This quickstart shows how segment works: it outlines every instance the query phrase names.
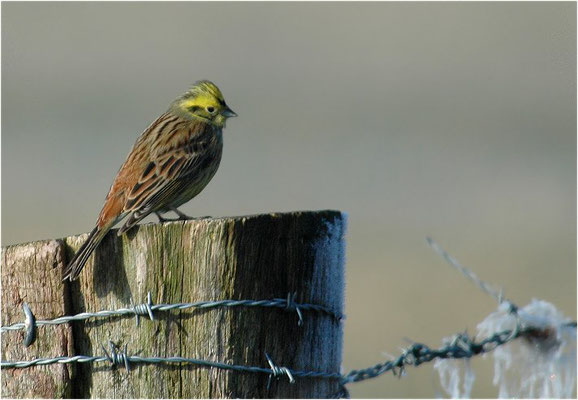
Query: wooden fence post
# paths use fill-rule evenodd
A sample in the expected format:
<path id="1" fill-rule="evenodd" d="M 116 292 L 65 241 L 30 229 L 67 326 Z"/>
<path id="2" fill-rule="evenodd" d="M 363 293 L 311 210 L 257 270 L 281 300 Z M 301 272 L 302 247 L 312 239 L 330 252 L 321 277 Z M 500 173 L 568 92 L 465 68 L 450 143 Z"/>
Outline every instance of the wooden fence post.
<path id="1" fill-rule="evenodd" d="M 272 214 L 143 225 L 120 237 L 114 231 L 107 236 L 85 268 L 79 279 L 52 296 L 62 303 L 68 315 L 86 311 L 111 310 L 145 302 L 149 290 L 156 305 L 211 300 L 265 300 L 285 297 L 296 292 L 295 302 L 321 305 L 339 314 L 343 313 L 345 216 L 335 211 L 317 211 Z M 111 317 L 72 323 L 72 346 L 38 350 L 34 357 L 48 357 L 79 354 L 100 356 L 110 340 L 122 349 L 126 344 L 128 355 L 146 357 L 187 357 L 239 365 L 269 368 L 265 353 L 269 355 L 276 365 L 294 370 L 340 373 L 342 342 L 342 323 L 324 314 L 302 311 L 303 323 L 299 325 L 299 316 L 295 309 L 238 306 L 207 309 L 192 309 L 155 312 L 154 322 L 142 316 L 138 327 L 134 317 Z M 272 378 L 266 373 L 244 372 L 187 365 L 131 364 L 131 372 L 105 364 L 82 363 L 69 366 L 63 387 L 71 388 L 71 392 L 54 392 L 53 396 L 128 398 L 263 398 L 267 397 L 316 398 L 334 396 L 340 389 L 338 378 L 296 378 L 292 385 L 287 376 Z M 46 283 L 25 276 L 31 273 L 57 280 L 62 268 L 52 269 L 51 264 L 23 267 L 21 257 L 12 249 L 20 246 L 4 248 L 2 281 L 8 271 L 15 271 L 10 277 L 10 285 L 4 284 L 2 325 L 23 321 L 23 312 L 8 313 L 7 308 L 20 306 L 21 298 L 12 299 L 10 291 L 25 281 L 28 286 L 41 288 Z M 18 393 L 7 390 L 14 378 L 8 370 L 2 370 L 2 393 L 17 397 Z M 86 235 L 64 239 L 70 255 L 85 240 Z M 21 339 L 21 333 L 3 333 L 2 360 L 16 361 L 4 345 L 5 338 L 16 335 Z M 39 341 L 28 349 L 38 346 L 55 327 L 39 327 Z M 39 369 L 51 373 L 50 367 L 36 366 L 17 371 L 25 375 Z M 36 317 L 54 318 L 63 314 L 60 307 L 55 314 Z M 23 346 L 17 341 L 9 344 L 10 348 Z"/>
<path id="2" fill-rule="evenodd" d="M 1 276 L 2 286 L 2 326 L 24 321 L 23 303 L 27 303 L 37 319 L 49 319 L 68 314 L 66 289 L 59 277 L 59 273 L 65 264 L 65 243 L 59 240 L 46 240 L 2 248 L 2 272 Z M 70 397 L 72 388 L 70 380 L 71 369 L 69 365 L 56 364 L 48 366 L 20 370 L 14 369 L 2 369 L 2 397 L 15 398 L 28 398 L 32 397 L 53 398 Z M 70 325 L 58 325 L 42 331 L 34 344 L 26 348 L 23 343 L 25 335 L 23 331 L 6 332 L 2 334 L 1 349 L 2 360 L 28 360 L 41 357 L 72 354 L 73 350 L 72 331 Z"/>

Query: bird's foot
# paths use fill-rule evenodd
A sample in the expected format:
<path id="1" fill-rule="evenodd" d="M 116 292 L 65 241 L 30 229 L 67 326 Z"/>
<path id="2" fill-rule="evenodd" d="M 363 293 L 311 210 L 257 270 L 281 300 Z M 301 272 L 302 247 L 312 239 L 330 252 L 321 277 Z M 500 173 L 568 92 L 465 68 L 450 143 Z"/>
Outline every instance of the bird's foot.
<path id="1" fill-rule="evenodd" d="M 191 220 L 198 220 L 202 219 L 213 218 L 210 216 L 196 217 L 192 217 L 187 215 L 175 208 L 170 209 L 174 212 L 179 216 L 176 218 L 166 218 L 162 216 L 160 212 L 155 212 L 158 218 L 161 223 L 174 221 Z"/>
<path id="2" fill-rule="evenodd" d="M 179 218 L 175 220 L 184 220 L 195 219 L 183 213 L 176 208 L 172 208 L 171 210 L 177 214 Z"/>
<path id="3" fill-rule="evenodd" d="M 179 218 L 166 218 L 162 217 L 161 213 L 157 212 L 154 213 L 157 215 L 157 216 L 160 223 L 175 221 L 177 221 L 181 219 Z"/>

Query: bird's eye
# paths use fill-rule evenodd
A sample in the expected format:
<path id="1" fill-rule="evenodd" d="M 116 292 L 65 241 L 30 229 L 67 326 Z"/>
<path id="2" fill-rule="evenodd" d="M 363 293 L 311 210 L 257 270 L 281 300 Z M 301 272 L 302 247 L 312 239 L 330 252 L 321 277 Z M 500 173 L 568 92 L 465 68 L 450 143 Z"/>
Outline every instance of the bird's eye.
<path id="1" fill-rule="evenodd" d="M 211 106 L 207 107 L 206 109 L 209 113 L 213 113 L 215 110 L 215 108 Z"/>

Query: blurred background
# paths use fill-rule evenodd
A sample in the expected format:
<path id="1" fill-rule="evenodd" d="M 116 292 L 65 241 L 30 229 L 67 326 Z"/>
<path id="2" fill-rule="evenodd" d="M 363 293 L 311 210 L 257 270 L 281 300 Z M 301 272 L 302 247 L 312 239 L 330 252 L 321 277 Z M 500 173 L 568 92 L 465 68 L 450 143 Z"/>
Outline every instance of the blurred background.
<path id="1" fill-rule="evenodd" d="M 113 178 L 138 135 L 196 79 L 212 79 L 222 90 L 229 105 L 240 115 L 227 124 L 223 161 L 217 175 L 201 195 L 180 209 L 187 214 L 221 216 L 310 209 L 337 209 L 348 212 L 346 314 L 343 369 L 347 371 L 382 362 L 408 344 L 406 338 L 438 347 L 443 337 L 462 331 L 474 332 L 477 325 L 497 304 L 446 265 L 424 242 L 428 234 L 483 279 L 504 289 L 506 295 L 523 307 L 534 297 L 552 302 L 569 317 L 576 319 L 576 3 L 185 3 L 23 3 L 2 3 L 2 245 L 90 232 Z M 430 364 L 410 369 L 402 380 L 390 375 L 349 386 L 353 397 L 434 397 L 440 392 L 437 375 Z M 495 397 L 491 358 L 472 361 L 477 377 L 472 396 Z"/>

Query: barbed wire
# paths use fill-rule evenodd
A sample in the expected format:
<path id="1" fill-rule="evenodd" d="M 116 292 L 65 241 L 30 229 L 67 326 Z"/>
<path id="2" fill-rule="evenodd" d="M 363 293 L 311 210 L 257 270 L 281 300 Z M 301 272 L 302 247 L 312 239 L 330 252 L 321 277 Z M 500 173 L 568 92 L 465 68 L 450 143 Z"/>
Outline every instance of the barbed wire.
<path id="1" fill-rule="evenodd" d="M 474 272 L 461 264 L 430 237 L 426 237 L 427 244 L 447 262 L 451 266 L 463 274 L 462 275 L 472 282 L 484 292 L 494 298 L 499 303 L 497 304 L 507 303 L 509 309 L 512 314 L 516 314 L 519 309 L 516 304 L 504 297 L 502 290 L 498 290 L 494 288 L 489 284 L 480 279 Z"/>
<path id="2" fill-rule="evenodd" d="M 265 373 L 274 377 L 278 377 L 284 375 L 288 377 L 291 383 L 295 381 L 294 377 L 303 378 L 317 378 L 340 379 L 341 375 L 338 373 L 332 373 L 309 371 L 299 371 L 277 366 L 268 354 L 264 354 L 270 367 L 270 368 L 251 366 L 238 365 L 192 358 L 180 357 L 151 357 L 131 356 L 127 354 L 127 346 L 122 350 L 109 340 L 109 354 L 103 345 L 102 349 L 105 355 L 101 356 L 93 356 L 79 355 L 68 357 L 40 358 L 28 361 L 22 361 L 10 362 L 4 361 L 0 362 L 0 367 L 12 369 L 55 364 L 88 363 L 97 363 L 108 362 L 113 366 L 121 366 L 130 372 L 130 364 L 187 364 L 205 367 L 210 367 L 241 372 Z"/>
<path id="3" fill-rule="evenodd" d="M 354 370 L 345 375 L 342 379 L 343 384 L 361 381 L 377 377 L 389 371 L 397 375 L 401 375 L 404 371 L 407 365 L 416 367 L 421 364 L 433 361 L 437 359 L 457 359 L 470 358 L 487 353 L 520 337 L 529 337 L 545 339 L 545 335 L 550 335 L 553 333 L 545 329 L 538 329 L 534 327 L 522 328 L 518 325 L 514 330 L 504 330 L 478 342 L 469 337 L 467 333 L 462 333 L 455 335 L 451 343 L 438 349 L 431 349 L 427 346 L 421 343 L 415 343 L 403 351 L 403 352 L 397 359 L 383 363 L 377 364 L 369 368 L 361 370 Z M 571 322 L 565 325 L 576 328 L 576 322 Z"/>
<path id="4" fill-rule="evenodd" d="M 153 304 L 152 295 L 148 292 L 146 303 L 134 305 L 130 307 L 113 310 L 103 310 L 95 312 L 85 312 L 70 316 L 64 316 L 49 320 L 36 320 L 29 307 L 26 303 L 22 304 L 26 315 L 25 322 L 0 327 L 0 333 L 25 329 L 30 332 L 37 326 L 56 325 L 65 324 L 74 321 L 81 321 L 93 318 L 105 318 L 119 316 L 134 316 L 138 326 L 140 316 L 147 316 L 154 321 L 154 312 L 161 311 L 182 310 L 191 308 L 206 309 L 225 307 L 255 307 L 278 308 L 297 313 L 299 326 L 303 324 L 303 311 L 319 313 L 330 317 L 338 322 L 344 319 L 343 315 L 324 306 L 316 304 L 300 303 L 295 302 L 296 293 L 289 293 L 285 299 L 277 298 L 269 300 L 226 300 L 168 304 Z M 29 333 L 25 342 L 29 342 L 27 346 L 35 340 L 30 340 Z"/>
<path id="5" fill-rule="evenodd" d="M 390 371 L 395 375 L 401 376 L 408 365 L 414 367 L 439 359 L 468 359 L 491 351 L 516 339 L 523 337 L 539 340 L 546 340 L 557 333 L 549 327 L 537 327 L 519 317 L 520 310 L 517 305 L 503 297 L 502 293 L 496 290 L 476 276 L 473 272 L 460 264 L 431 239 L 427 237 L 428 244 L 454 267 L 500 303 L 507 303 L 508 312 L 516 319 L 515 329 L 498 332 L 477 342 L 465 332 L 454 335 L 453 339 L 438 349 L 432 349 L 421 343 L 415 343 L 403 350 L 401 355 L 395 359 L 363 369 L 350 371 L 346 374 L 332 372 L 296 370 L 276 365 L 266 352 L 265 357 L 269 367 L 239 365 L 186 357 L 150 357 L 132 356 L 128 354 L 126 344 L 122 350 L 109 340 L 109 351 L 103 346 L 104 356 L 77 355 L 70 357 L 39 358 L 27 361 L 0 361 L 0 368 L 26 368 L 43 365 L 81 363 L 97 363 L 108 362 L 114 367 L 123 367 L 130 373 L 131 364 L 180 364 L 244 372 L 269 374 L 268 389 L 273 378 L 287 377 L 290 383 L 295 383 L 296 378 L 338 379 L 340 390 L 334 395 L 347 396 L 345 385 L 378 377 Z M 27 347 L 35 340 L 36 326 L 64 324 L 73 321 L 119 316 L 134 316 L 138 326 L 140 316 L 147 315 L 154 321 L 154 312 L 195 308 L 206 309 L 220 307 L 271 307 L 280 308 L 297 313 L 299 326 L 303 324 L 303 311 L 321 313 L 341 322 L 343 315 L 318 304 L 300 304 L 295 302 L 296 293 L 290 293 L 286 299 L 258 300 L 229 300 L 168 304 L 153 304 L 150 291 L 147 296 L 147 302 L 126 308 L 82 313 L 71 316 L 60 317 L 52 320 L 36 320 L 28 305 L 24 304 L 25 322 L 0 327 L 0 332 L 5 332 L 26 329 L 27 333 L 24 343 Z M 576 329 L 576 321 L 562 325 Z"/>
<path id="6" fill-rule="evenodd" d="M 466 332 L 455 335 L 452 341 L 439 349 L 430 349 L 427 345 L 420 343 L 414 343 L 402 352 L 398 358 L 360 370 L 353 370 L 346 374 L 317 371 L 302 371 L 278 366 L 274 363 L 269 355 L 264 353 L 270 368 L 254 366 L 239 365 L 193 358 L 177 357 L 152 357 L 130 356 L 125 345 L 123 351 L 109 341 L 109 354 L 103 346 L 104 356 L 93 356 L 79 355 L 67 357 L 40 358 L 28 361 L 0 361 L 0 368 L 26 368 L 43 365 L 81 363 L 97 363 L 108 362 L 113 366 L 121 366 L 130 371 L 130 364 L 184 364 L 244 372 L 269 374 L 269 385 L 272 378 L 287 377 L 290 383 L 294 383 L 296 378 L 307 378 L 338 379 L 341 387 L 354 382 L 358 382 L 378 377 L 390 371 L 395 375 L 400 376 L 407 366 L 418 366 L 439 359 L 458 359 L 469 358 L 489 352 L 518 338 L 523 337 L 542 338 L 553 333 L 546 328 L 527 327 L 521 328 L 518 324 L 515 329 L 502 331 L 478 342 L 474 341 Z M 565 325 L 576 328 L 576 322 L 572 322 Z"/>

